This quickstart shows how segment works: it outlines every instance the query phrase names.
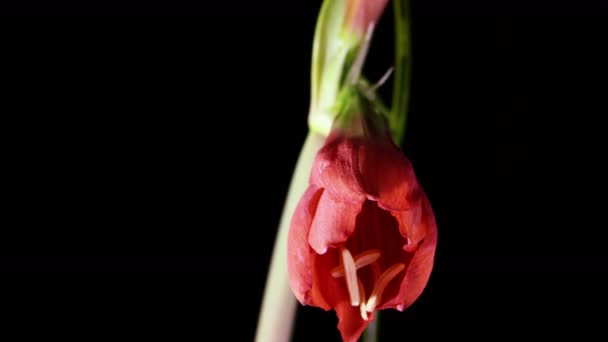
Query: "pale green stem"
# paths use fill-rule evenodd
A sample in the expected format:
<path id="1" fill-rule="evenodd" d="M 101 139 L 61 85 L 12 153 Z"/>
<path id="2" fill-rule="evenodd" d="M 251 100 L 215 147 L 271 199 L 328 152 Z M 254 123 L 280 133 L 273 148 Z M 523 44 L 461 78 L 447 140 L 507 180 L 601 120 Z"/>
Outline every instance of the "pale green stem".
<path id="1" fill-rule="evenodd" d="M 402 141 L 405 132 L 409 98 L 410 94 L 411 60 L 410 11 L 409 0 L 393 0 L 395 35 L 395 65 L 392 103 L 389 120 L 390 125 L 395 143 L 399 145 Z"/>
<path id="2" fill-rule="evenodd" d="M 380 311 L 376 311 L 374 314 L 374 319 L 368 326 L 365 331 L 363 335 L 363 342 L 374 342 L 378 341 L 378 330 L 380 315 Z"/>
<path id="3" fill-rule="evenodd" d="M 287 239 L 291 218 L 299 200 L 306 190 L 314 158 L 317 152 L 322 146 L 325 139 L 321 136 L 314 133 L 309 133 L 303 146 L 294 171 L 281 217 L 266 284 L 255 338 L 255 342 L 286 342 L 290 340 L 297 306 L 297 302 L 288 284 L 287 265 Z"/>
<path id="4" fill-rule="evenodd" d="M 335 115 L 333 109 L 341 84 L 342 75 L 348 52 L 357 45 L 357 40 L 344 34 L 343 23 L 347 0 L 325 0 L 322 5 L 315 30 L 313 45 L 311 76 L 311 98 L 308 122 L 310 130 L 326 136 L 328 135 Z"/>

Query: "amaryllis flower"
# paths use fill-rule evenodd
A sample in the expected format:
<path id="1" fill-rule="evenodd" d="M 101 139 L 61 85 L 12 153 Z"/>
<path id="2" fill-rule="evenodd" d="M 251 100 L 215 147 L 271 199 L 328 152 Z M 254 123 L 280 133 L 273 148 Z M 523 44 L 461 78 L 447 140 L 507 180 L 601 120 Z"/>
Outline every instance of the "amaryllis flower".
<path id="1" fill-rule="evenodd" d="M 393 144 L 387 129 L 371 129 L 362 116 L 356 116 L 355 120 L 339 129 L 334 128 L 314 161 L 309 187 L 301 199 L 292 218 L 288 243 L 288 268 L 290 285 L 296 297 L 302 304 L 335 310 L 339 320 L 338 328 L 344 341 L 356 341 L 373 318 L 376 310 L 391 308 L 403 311 L 417 299 L 426 285 L 432 269 L 437 238 L 436 224 L 430 203 L 418 182 L 411 164 L 401 151 Z"/>

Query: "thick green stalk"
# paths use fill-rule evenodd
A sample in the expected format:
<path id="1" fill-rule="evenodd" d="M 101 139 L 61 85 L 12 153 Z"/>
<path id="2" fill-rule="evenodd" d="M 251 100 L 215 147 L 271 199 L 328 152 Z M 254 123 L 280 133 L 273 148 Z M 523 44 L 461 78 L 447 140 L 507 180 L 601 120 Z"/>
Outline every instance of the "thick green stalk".
<path id="1" fill-rule="evenodd" d="M 255 338 L 255 342 L 286 342 L 290 340 L 297 302 L 288 284 L 287 267 L 287 239 L 291 218 L 299 200 L 307 188 L 310 173 L 315 155 L 322 146 L 325 138 L 314 133 L 309 133 L 303 146 L 293 174 L 280 222 L 266 284 Z"/>
<path id="2" fill-rule="evenodd" d="M 317 22 L 314 36 L 311 73 L 311 97 L 308 124 L 311 131 L 327 136 L 331 127 L 335 115 L 332 109 L 340 88 L 344 66 L 348 53 L 357 42 L 344 33 L 343 23 L 347 0 L 325 0 L 322 5 Z"/>
<path id="3" fill-rule="evenodd" d="M 409 0 L 393 0 L 395 35 L 395 63 L 392 104 L 389 119 L 391 129 L 395 143 L 399 145 L 402 141 L 405 132 L 410 92 L 411 64 L 411 48 L 410 25 L 410 11 Z"/>

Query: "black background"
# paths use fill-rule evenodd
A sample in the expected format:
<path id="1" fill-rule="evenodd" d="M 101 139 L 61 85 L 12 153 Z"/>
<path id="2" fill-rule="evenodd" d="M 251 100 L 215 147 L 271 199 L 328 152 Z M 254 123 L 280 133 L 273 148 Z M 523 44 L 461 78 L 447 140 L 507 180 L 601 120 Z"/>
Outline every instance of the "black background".
<path id="1" fill-rule="evenodd" d="M 2 22 L 2 137 L 3 199 L 0 262 L 3 272 L 5 311 L 21 334 L 40 333 L 65 337 L 116 336 L 208 339 L 215 331 L 223 334 L 219 340 L 252 341 L 275 234 L 291 174 L 306 133 L 311 45 L 320 1 L 278 2 L 199 3 L 159 2 L 88 5 L 61 4 L 25 5 L 8 9 L 4 13 L 38 16 L 7 19 Z M 404 147 L 436 211 L 440 235 L 435 268 L 425 293 L 406 313 L 385 312 L 381 332 L 384 341 L 448 336 L 494 340 L 496 336 L 549 338 L 571 334 L 581 341 L 602 333 L 606 266 L 603 176 L 602 126 L 597 119 L 605 114 L 605 13 L 600 2 L 510 1 L 412 1 L 413 31 L 412 98 Z M 313 308 L 299 308 L 294 341 L 338 340 L 335 315 Z M 392 16 L 388 11 L 375 34 L 365 73 L 377 80 L 392 63 Z M 381 92 L 390 96 L 390 81 Z"/>

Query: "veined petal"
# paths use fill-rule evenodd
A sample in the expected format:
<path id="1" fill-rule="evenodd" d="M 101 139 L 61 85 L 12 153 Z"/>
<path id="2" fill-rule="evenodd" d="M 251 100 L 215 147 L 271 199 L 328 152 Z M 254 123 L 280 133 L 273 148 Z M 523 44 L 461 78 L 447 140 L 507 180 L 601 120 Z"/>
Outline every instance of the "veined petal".
<path id="1" fill-rule="evenodd" d="M 319 254 L 324 254 L 327 250 L 327 248 L 345 242 L 355 229 L 355 224 L 357 216 L 361 210 L 363 200 L 356 202 L 343 202 L 335 199 L 330 192 L 324 191 L 318 203 L 317 210 L 310 229 L 308 240 L 311 247 Z"/>
<path id="2" fill-rule="evenodd" d="M 406 269 L 406 273 L 401 283 L 398 295 L 384 304 L 379 309 L 392 307 L 402 311 L 409 307 L 420 295 L 426 286 L 432 270 L 434 262 L 434 258 L 437 242 L 437 228 L 433 212 L 428 199 L 424 196 L 421 202 L 421 218 L 420 222 L 413 230 L 423 232 L 421 240 L 414 252 L 414 255 Z"/>
<path id="3" fill-rule="evenodd" d="M 359 146 L 361 142 L 351 139 L 347 139 L 340 136 L 336 137 L 330 136 L 327 140 L 325 145 L 318 153 L 313 164 L 310 180 L 311 184 L 315 184 L 324 188 L 335 198 L 343 202 L 352 202 L 356 203 L 360 202 L 365 198 L 365 194 L 361 188 L 358 181 L 358 170 Z"/>
<path id="4" fill-rule="evenodd" d="M 323 190 L 313 185 L 310 185 L 299 202 L 292 217 L 290 228 L 288 235 L 288 272 L 290 285 L 297 299 L 304 305 L 310 304 L 311 300 L 310 291 L 313 285 L 312 262 L 312 251 L 308 242 L 308 237 L 311 225 Z"/>
<path id="5" fill-rule="evenodd" d="M 360 186 L 370 199 L 376 200 L 381 208 L 392 211 L 399 211 L 408 209 L 412 194 L 417 190 L 418 184 L 412 165 L 402 152 L 390 142 L 389 137 L 383 137 L 365 144 L 361 144 L 358 153 L 358 173 Z"/>
<path id="6" fill-rule="evenodd" d="M 335 278 L 327 276 L 330 272 L 332 266 L 339 262 L 339 254 L 336 249 L 331 249 L 323 255 L 312 253 L 313 281 L 313 286 L 310 292 L 311 301 L 312 305 L 319 307 L 325 310 L 329 310 L 337 305 L 340 301 L 349 300 L 347 292 L 339 282 Z"/>
<path id="7" fill-rule="evenodd" d="M 403 211 L 391 211 L 391 215 L 396 218 L 401 235 L 407 239 L 408 243 L 403 247 L 405 251 L 412 252 L 419 246 L 418 245 L 428 232 L 426 231 L 429 229 L 428 224 L 429 220 L 428 215 L 433 221 L 434 226 L 434 215 L 427 198 L 421 188 L 419 188 L 415 196 L 416 198 L 411 200 L 408 209 Z"/>

